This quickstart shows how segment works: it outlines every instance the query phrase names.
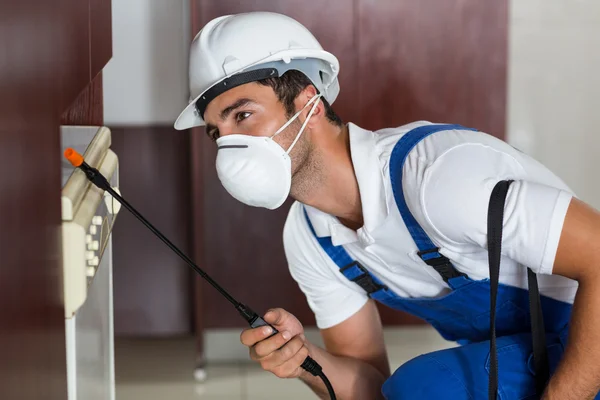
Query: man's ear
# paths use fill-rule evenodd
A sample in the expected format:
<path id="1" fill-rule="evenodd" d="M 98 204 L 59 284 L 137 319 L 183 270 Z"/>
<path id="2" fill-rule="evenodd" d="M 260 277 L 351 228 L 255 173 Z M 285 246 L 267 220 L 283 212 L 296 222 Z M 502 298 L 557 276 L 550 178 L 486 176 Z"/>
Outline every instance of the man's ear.
<path id="1" fill-rule="evenodd" d="M 299 110 L 303 108 L 318 92 L 316 88 L 312 84 L 304 88 L 300 94 L 296 97 L 295 102 L 296 109 Z M 309 110 L 310 106 L 306 108 Z"/>
<path id="2" fill-rule="evenodd" d="M 313 125 L 313 121 L 316 122 L 320 121 L 325 114 L 325 108 L 321 97 L 314 100 L 309 106 L 305 108 L 301 116 L 302 120 L 305 120 L 313 106 L 316 101 L 318 104 L 313 112 L 313 113 L 309 122 L 309 127 Z M 296 99 L 296 109 L 298 110 L 303 108 L 312 98 L 318 94 L 318 90 L 312 85 L 308 85 L 300 94 Z"/>

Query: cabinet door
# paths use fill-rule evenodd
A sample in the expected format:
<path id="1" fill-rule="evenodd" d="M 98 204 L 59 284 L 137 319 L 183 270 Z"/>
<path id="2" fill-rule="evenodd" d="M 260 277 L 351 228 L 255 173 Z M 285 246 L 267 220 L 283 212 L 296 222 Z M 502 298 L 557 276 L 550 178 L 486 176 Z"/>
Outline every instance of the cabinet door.
<path id="1" fill-rule="evenodd" d="M 92 80 L 90 64 L 90 20 L 95 18 L 90 12 L 90 0 L 0 0 L 0 88 L 0 227 L 0 349 L 2 356 L 0 379 L 0 398 L 30 400 L 65 400 L 67 396 L 64 308 L 62 302 L 63 281 L 61 260 L 60 213 L 61 173 L 60 134 L 61 114 L 66 124 L 76 118 L 78 123 L 101 122 L 101 90 L 92 84 L 86 95 L 79 96 Z M 95 20 L 110 32 L 110 11 L 107 19 Z M 106 55 L 95 62 L 99 71 L 108 60 Z M 101 3 L 110 10 L 110 0 L 96 0 Z M 87 106 L 80 106 L 84 99 L 91 99 Z M 83 110 L 73 113 L 72 106 Z"/>
<path id="2" fill-rule="evenodd" d="M 115 336 L 177 336 L 191 333 L 191 282 L 192 274 L 188 266 L 131 214 L 127 212 L 121 214 L 114 230 L 114 256 Z M 185 253 L 189 254 L 190 207 L 189 144 L 189 135 L 176 131 L 171 127 L 112 127 L 113 149 L 120 156 L 120 188 L 125 197 L 162 232 Z"/>

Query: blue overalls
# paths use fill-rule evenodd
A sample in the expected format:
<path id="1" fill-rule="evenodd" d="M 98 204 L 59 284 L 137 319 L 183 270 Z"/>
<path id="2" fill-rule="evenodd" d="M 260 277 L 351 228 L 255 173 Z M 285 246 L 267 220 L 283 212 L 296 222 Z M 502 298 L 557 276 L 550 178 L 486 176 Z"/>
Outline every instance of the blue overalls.
<path id="1" fill-rule="evenodd" d="M 395 146 L 390 158 L 390 174 L 395 201 L 424 262 L 436 269 L 451 288 L 449 294 L 436 298 L 402 298 L 390 290 L 365 267 L 354 261 L 342 246 L 333 246 L 330 237 L 317 237 L 308 216 L 305 214 L 309 226 L 321 246 L 338 266 L 343 275 L 363 288 L 370 297 L 394 309 L 403 311 L 419 317 L 431 324 L 446 340 L 458 342 L 461 346 L 422 355 L 401 365 L 383 385 L 382 391 L 386 399 L 488 399 L 490 317 L 490 279 L 475 281 L 455 269 L 449 259 L 439 253 L 437 248 L 411 214 L 406 203 L 402 186 L 402 169 L 408 154 L 420 140 L 434 133 L 454 129 L 467 129 L 457 125 L 429 125 L 416 128 L 404 135 Z M 528 290 L 499 284 L 496 311 L 497 350 L 499 371 L 498 376 L 498 398 L 504 400 L 537 399 L 534 375 Z M 546 339 L 551 374 L 555 369 L 565 348 L 572 305 L 542 295 L 541 300 L 546 331 Z"/>

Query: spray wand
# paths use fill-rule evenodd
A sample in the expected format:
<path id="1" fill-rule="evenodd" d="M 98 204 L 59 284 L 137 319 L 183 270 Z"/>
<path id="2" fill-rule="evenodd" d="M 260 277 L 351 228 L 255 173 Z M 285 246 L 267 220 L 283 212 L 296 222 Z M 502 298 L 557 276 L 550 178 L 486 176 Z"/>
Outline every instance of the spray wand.
<path id="1" fill-rule="evenodd" d="M 251 328 L 255 328 L 263 326 L 270 326 L 273 331 L 272 336 L 279 332 L 249 307 L 237 301 L 205 272 L 200 268 L 184 253 L 147 220 L 131 205 L 113 189 L 108 181 L 97 169 L 92 167 L 85 162 L 83 156 L 73 149 L 69 148 L 64 151 L 65 158 L 76 168 L 82 170 L 90 181 L 99 188 L 106 191 L 129 211 L 181 258 L 197 273 L 209 283 L 234 306 L 237 311 L 247 322 Z M 319 376 L 323 381 L 329 393 L 330 399 L 336 400 L 335 394 L 331 384 L 328 379 L 322 371 L 322 368 L 315 360 L 308 356 L 300 366 L 314 376 Z"/>

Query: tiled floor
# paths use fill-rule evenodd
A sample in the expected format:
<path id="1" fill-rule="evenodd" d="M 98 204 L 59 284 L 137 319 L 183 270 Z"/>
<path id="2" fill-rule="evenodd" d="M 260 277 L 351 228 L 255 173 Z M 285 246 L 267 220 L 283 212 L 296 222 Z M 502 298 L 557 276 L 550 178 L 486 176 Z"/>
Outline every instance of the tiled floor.
<path id="1" fill-rule="evenodd" d="M 194 341 L 190 338 L 161 340 L 116 339 L 116 362 L 117 400 L 252 400 L 272 400 L 284 398 L 288 400 L 310 399 L 315 397 L 305 385 L 297 380 L 283 380 L 263 371 L 254 364 L 246 362 L 212 363 L 207 368 L 208 379 L 203 383 L 196 383 L 193 378 L 194 358 Z M 392 370 L 406 361 L 420 354 L 453 346 L 443 340 L 435 331 L 427 327 L 406 328 L 389 330 L 385 332 Z"/>

